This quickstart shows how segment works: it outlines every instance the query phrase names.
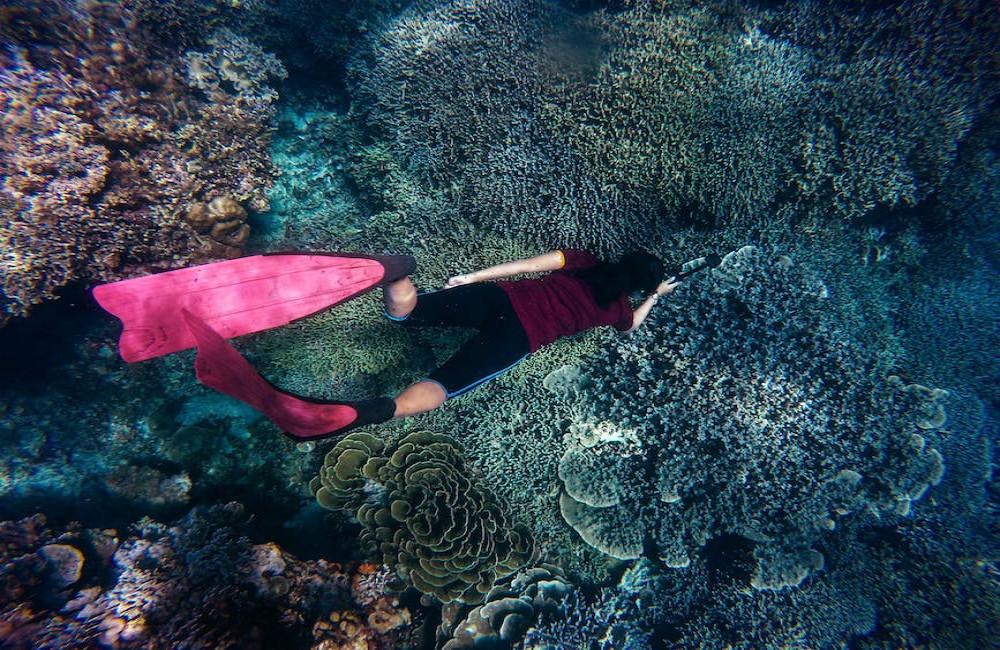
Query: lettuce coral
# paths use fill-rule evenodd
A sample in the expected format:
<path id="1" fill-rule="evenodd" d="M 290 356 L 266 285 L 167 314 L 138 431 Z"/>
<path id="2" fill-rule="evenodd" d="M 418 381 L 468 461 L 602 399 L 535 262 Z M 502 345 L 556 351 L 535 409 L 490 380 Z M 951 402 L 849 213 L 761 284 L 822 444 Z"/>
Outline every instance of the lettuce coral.
<path id="1" fill-rule="evenodd" d="M 321 506 L 330 509 L 346 509 L 355 513 L 365 529 L 364 538 L 376 546 L 392 566 L 422 592 L 444 602 L 479 603 L 498 577 L 509 575 L 532 558 L 532 538 L 525 527 L 511 523 L 502 504 L 476 480 L 457 443 L 446 435 L 417 431 L 387 447 L 376 437 L 362 433 L 349 434 L 328 453 L 319 475 L 309 484 Z"/>

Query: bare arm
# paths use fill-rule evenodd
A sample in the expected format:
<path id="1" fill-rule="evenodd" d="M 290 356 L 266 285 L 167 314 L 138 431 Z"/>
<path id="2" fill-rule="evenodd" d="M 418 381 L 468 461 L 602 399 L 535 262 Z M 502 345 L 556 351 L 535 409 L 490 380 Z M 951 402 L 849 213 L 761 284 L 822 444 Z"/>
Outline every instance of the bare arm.
<path id="1" fill-rule="evenodd" d="M 526 273 L 551 271 L 561 269 L 565 262 L 561 251 L 555 250 L 535 257 L 517 260 L 500 264 L 467 274 L 455 276 L 449 279 L 446 284 L 447 288 L 478 282 L 486 281 Z"/>
<path id="2" fill-rule="evenodd" d="M 635 331 L 647 317 L 658 297 L 671 293 L 681 283 L 672 277 L 659 284 L 654 293 L 649 296 L 633 313 L 633 322 L 631 327 L 628 332 Z"/>

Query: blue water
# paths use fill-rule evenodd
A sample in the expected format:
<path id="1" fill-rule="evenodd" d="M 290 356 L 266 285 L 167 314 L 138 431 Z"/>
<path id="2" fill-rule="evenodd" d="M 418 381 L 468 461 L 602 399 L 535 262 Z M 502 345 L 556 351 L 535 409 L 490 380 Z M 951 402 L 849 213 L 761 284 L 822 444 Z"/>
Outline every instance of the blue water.
<path id="1" fill-rule="evenodd" d="M 980 648 L 1000 646 L 997 485 L 1000 192 L 1000 19 L 992 2 L 970 0 L 874 2 L 604 2 L 520 0 L 108 2 L 13 0 L 0 8 L 0 208 L 0 647 L 515 648 Z M 357 435 L 297 443 L 250 406 L 198 383 L 192 349 L 132 364 L 118 355 L 119 324 L 89 293 L 103 283 L 273 251 L 344 251 L 415 256 L 417 289 L 436 291 L 451 277 L 564 248 L 581 248 L 611 262 L 634 248 L 654 253 L 671 269 L 714 251 L 722 260 L 658 299 L 635 333 L 599 327 L 546 346 L 507 373 L 429 413 L 362 428 Z M 326 401 L 395 395 L 445 361 L 469 335 L 462 329 L 401 327 L 383 318 L 380 290 L 317 315 L 232 341 L 269 382 L 295 394 Z"/>

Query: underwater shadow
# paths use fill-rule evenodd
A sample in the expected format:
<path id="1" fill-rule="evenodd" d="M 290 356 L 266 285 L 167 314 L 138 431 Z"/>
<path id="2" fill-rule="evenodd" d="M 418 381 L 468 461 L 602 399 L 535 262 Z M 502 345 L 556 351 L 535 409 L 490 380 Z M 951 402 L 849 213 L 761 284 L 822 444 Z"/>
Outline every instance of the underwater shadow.
<path id="1" fill-rule="evenodd" d="M 13 319 L 0 329 L 0 390 L 15 388 L 40 393 L 62 379 L 57 370 L 78 359 L 80 346 L 106 323 L 106 317 L 93 301 L 85 287 L 77 284 L 60 292 L 59 299 L 35 306 L 29 316 Z"/>

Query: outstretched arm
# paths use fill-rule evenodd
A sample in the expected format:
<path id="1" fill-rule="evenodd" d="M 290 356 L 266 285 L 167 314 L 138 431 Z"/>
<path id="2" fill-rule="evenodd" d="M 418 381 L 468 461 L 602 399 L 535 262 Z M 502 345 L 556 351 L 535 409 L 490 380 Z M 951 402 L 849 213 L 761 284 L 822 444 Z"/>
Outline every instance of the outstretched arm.
<path id="1" fill-rule="evenodd" d="M 637 329 L 647 317 L 658 297 L 672 292 L 681 283 L 673 277 L 660 283 L 653 294 L 652 294 L 637 308 L 633 311 L 633 323 L 631 327 L 627 332 L 631 332 Z"/>
<path id="2" fill-rule="evenodd" d="M 446 284 L 446 289 L 466 284 L 491 280 L 525 273 L 542 272 L 557 270 L 563 267 L 565 263 L 563 252 L 556 250 L 537 256 L 504 263 L 466 274 L 455 276 L 449 279 Z"/>

